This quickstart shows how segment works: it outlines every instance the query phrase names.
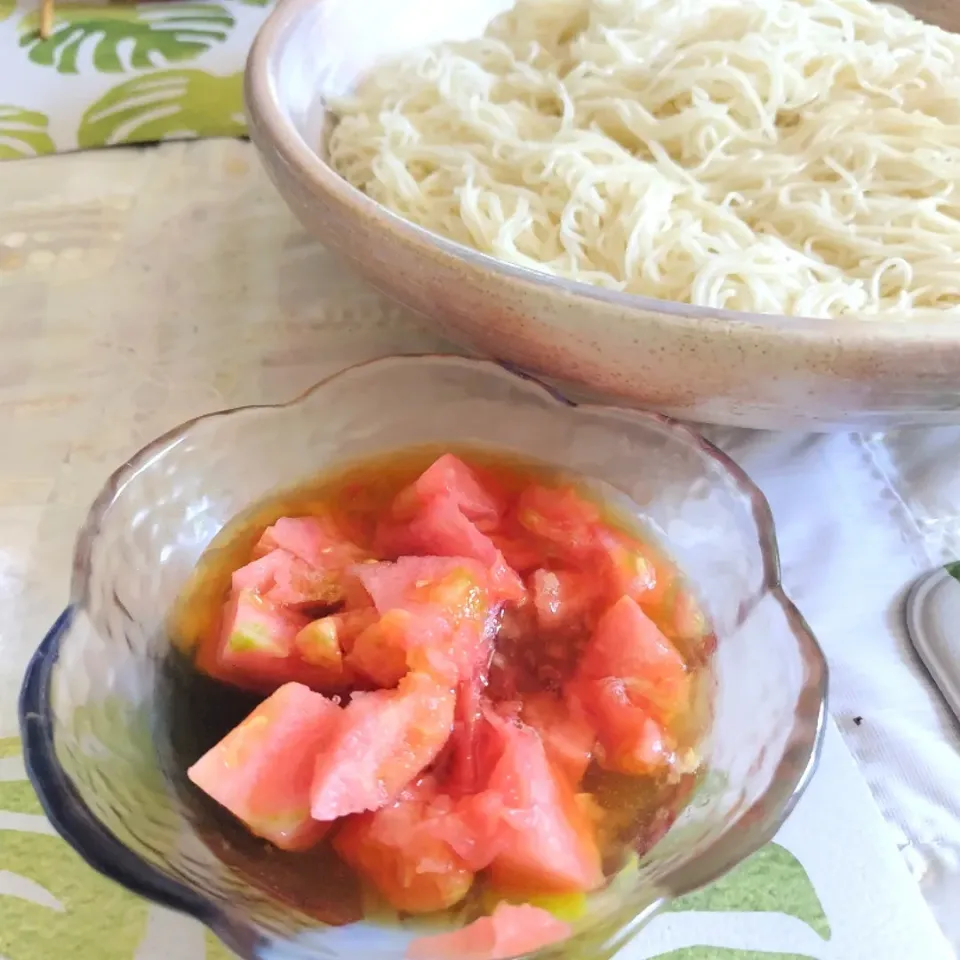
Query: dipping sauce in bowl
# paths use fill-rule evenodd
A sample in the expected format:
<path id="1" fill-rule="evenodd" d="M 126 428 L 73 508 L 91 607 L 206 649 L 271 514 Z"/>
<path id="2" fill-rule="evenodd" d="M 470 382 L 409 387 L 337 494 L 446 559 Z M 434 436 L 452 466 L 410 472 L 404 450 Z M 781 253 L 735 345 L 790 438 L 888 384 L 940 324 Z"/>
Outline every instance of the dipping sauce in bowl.
<path id="1" fill-rule="evenodd" d="M 486 450 L 418 448 L 374 458 L 270 498 L 235 518 L 211 544 L 178 600 L 171 628 L 177 643 L 211 682 L 205 696 L 196 696 L 196 681 L 174 683 L 173 742 L 181 745 L 191 781 L 255 834 L 280 850 L 339 858 L 340 868 L 302 877 L 316 912 L 329 921 L 343 915 L 344 889 L 354 886 L 366 918 L 453 912 L 459 923 L 481 923 L 446 938 L 488 932 L 522 950 L 567 935 L 566 920 L 584 911 L 587 897 L 665 833 L 695 785 L 699 762 L 696 745 L 709 723 L 710 683 L 704 668 L 716 641 L 680 572 L 639 527 L 555 468 Z M 229 703 L 211 712 L 211 697 Z M 502 905 L 529 904 L 518 914 Z M 470 941 L 445 941 L 451 951 Z"/>

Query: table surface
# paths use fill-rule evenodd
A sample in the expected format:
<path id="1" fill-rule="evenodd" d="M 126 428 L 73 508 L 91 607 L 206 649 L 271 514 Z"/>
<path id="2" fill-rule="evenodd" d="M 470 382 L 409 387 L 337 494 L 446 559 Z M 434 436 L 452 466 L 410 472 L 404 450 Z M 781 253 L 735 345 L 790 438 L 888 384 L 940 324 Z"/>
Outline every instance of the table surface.
<path id="1" fill-rule="evenodd" d="M 960 11 L 953 0 L 896 0 L 897 5 L 902 7 L 921 19 L 953 31 L 960 31 Z"/>
<path id="2" fill-rule="evenodd" d="M 25 662 L 67 598 L 73 536 L 109 471 L 153 437 L 196 414 L 240 403 L 286 401 L 335 368 L 390 353 L 451 350 L 401 308 L 383 299 L 304 234 L 277 198 L 248 143 L 209 141 L 145 149 L 95 152 L 4 164 L 0 185 L 0 330 L 0 441 L 6 454 L 0 461 L 0 685 L 0 738 L 16 733 L 15 700 Z M 878 654 L 838 640 L 825 644 L 834 672 L 832 711 L 920 885 L 956 947 L 960 940 L 955 904 L 960 891 L 960 757 L 956 727 L 897 627 Z M 895 521 L 885 533 L 910 556 L 906 576 L 960 551 L 960 430 L 945 429 L 875 437 L 807 438 L 718 431 L 718 438 L 754 465 L 800 451 L 809 463 L 834 456 L 868 464 Z M 871 711 L 896 717 L 896 742 L 854 721 Z M 895 616 L 889 611 L 901 574 L 876 604 L 877 623 Z M 922 804 L 903 802 L 891 779 L 914 785 Z M 799 532 L 787 529 L 784 549 L 787 574 Z M 874 658 L 889 660 L 894 674 L 872 671 Z M 798 592 L 806 590 L 801 575 L 793 574 Z"/>

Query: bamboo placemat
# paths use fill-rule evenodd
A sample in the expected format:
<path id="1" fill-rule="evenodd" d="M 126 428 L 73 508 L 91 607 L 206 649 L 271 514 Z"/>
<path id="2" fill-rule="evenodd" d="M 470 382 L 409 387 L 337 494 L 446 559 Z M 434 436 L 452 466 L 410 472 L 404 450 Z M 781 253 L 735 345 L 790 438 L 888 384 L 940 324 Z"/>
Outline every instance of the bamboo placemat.
<path id="1" fill-rule="evenodd" d="M 0 160 L 24 158 L 57 152 L 170 139 L 245 135 L 246 129 L 242 100 L 242 71 L 252 39 L 267 14 L 271 0 L 167 0 L 163 2 L 98 4 L 42 0 L 0 0 Z"/>

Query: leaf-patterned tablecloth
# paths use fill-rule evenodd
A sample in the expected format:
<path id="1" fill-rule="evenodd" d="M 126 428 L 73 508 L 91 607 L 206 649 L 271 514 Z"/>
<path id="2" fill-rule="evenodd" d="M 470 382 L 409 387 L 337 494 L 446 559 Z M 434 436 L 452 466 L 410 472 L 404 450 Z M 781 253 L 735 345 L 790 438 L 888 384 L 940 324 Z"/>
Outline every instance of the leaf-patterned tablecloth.
<path id="1" fill-rule="evenodd" d="M 948 960 L 950 954 L 893 844 L 848 751 L 831 723 L 820 770 L 798 808 L 774 841 L 708 888 L 679 900 L 658 916 L 620 956 L 621 960 L 897 960 L 907 957 Z M 51 830 L 26 779 L 18 739 L 0 739 L 0 956 L 5 960 L 47 960 L 68 955 L 83 960 L 227 960 L 231 954 L 196 922 L 152 906 L 92 872 Z"/>
<path id="2" fill-rule="evenodd" d="M 246 131 L 242 100 L 242 71 L 252 39 L 266 15 L 270 0 L 198 0 L 100 6 L 63 0 L 57 5 L 52 35 L 44 41 L 39 37 L 37 1 L 0 0 L 0 160 L 104 146 L 206 136 L 242 136 Z"/>

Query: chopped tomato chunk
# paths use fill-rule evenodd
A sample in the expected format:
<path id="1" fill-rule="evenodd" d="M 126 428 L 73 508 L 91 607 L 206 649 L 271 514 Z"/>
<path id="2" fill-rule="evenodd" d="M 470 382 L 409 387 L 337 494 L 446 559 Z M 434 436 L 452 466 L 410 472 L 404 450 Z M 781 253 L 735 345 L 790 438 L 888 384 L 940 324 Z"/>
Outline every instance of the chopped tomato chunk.
<path id="1" fill-rule="evenodd" d="M 287 682 L 296 681 L 317 690 L 341 689 L 349 680 L 342 670 L 309 663 L 302 658 L 298 638 L 311 622 L 303 615 L 278 605 L 250 590 L 242 590 L 233 594 L 224 606 L 220 629 L 220 636 L 214 652 L 206 651 L 198 664 L 204 671 L 217 678 L 244 688 L 270 693 Z"/>
<path id="2" fill-rule="evenodd" d="M 573 709 L 563 698 L 547 693 L 526 695 L 523 700 L 521 716 L 523 721 L 535 729 L 541 738 L 548 757 L 555 768 L 565 774 L 571 783 L 576 784 L 581 780 L 591 760 L 596 737 L 594 729 L 581 711 Z"/>
<path id="3" fill-rule="evenodd" d="M 521 574 L 525 574 L 535 568 L 546 565 L 548 558 L 548 551 L 541 545 L 532 541 L 527 535 L 500 532 L 490 533 L 491 540 L 500 552 L 509 567 Z"/>
<path id="4" fill-rule="evenodd" d="M 412 604 L 435 603 L 445 607 L 455 616 L 464 616 L 477 613 L 486 601 L 484 594 L 487 590 L 489 581 L 486 569 L 473 558 L 426 556 L 422 557 L 406 556 L 393 563 L 386 562 L 360 565 L 351 568 L 351 573 L 361 581 L 381 614 L 393 609 L 404 608 Z"/>
<path id="5" fill-rule="evenodd" d="M 300 517 L 283 517 L 265 531 L 255 549 L 255 554 L 261 556 L 278 548 L 285 550 L 317 569 L 339 569 L 366 558 L 366 552 L 345 538 L 331 518 L 314 516 Z"/>
<path id="6" fill-rule="evenodd" d="M 598 591 L 595 582 L 588 573 L 568 570 L 551 570 L 542 568 L 535 571 L 531 579 L 533 600 L 540 630 L 549 633 L 576 633 L 589 629 L 598 598 Z"/>
<path id="7" fill-rule="evenodd" d="M 188 776 L 201 789 L 245 823 L 252 832 L 287 850 L 298 850 L 311 846 L 323 836 L 328 826 L 313 819 L 310 810 L 310 794 L 316 755 L 322 744 L 333 735 L 343 713 L 333 702 L 297 683 L 288 683 L 263 702 L 240 724 L 189 769 Z"/>
<path id="8" fill-rule="evenodd" d="M 618 531 L 604 529 L 597 532 L 599 574 L 605 581 L 608 601 L 613 602 L 625 595 L 640 603 L 655 603 L 661 600 L 666 587 L 665 577 L 659 576 L 654 564 L 640 544 Z"/>
<path id="9" fill-rule="evenodd" d="M 599 763 L 609 769 L 635 775 L 652 773 L 676 760 L 675 746 L 664 725 L 688 707 L 691 695 L 689 674 L 681 656 L 634 600 L 625 596 L 610 608 L 599 621 L 568 690 L 568 695 L 595 724 L 600 747 L 597 753 Z"/>
<path id="10" fill-rule="evenodd" d="M 337 572 L 312 566 L 294 554 L 278 548 L 262 556 L 234 573 L 232 579 L 233 590 L 253 590 L 274 603 L 296 609 L 330 608 L 343 600 L 343 587 Z"/>
<path id="11" fill-rule="evenodd" d="M 438 822 L 449 815 L 451 800 L 438 795 L 434 784 L 429 781 L 404 793 L 396 802 L 373 813 L 362 814 L 349 818 L 335 836 L 334 847 L 343 859 L 374 885 L 394 908 L 411 913 L 431 912 L 451 907 L 465 897 L 473 883 L 474 874 L 437 831 Z"/>
<path id="12" fill-rule="evenodd" d="M 412 486 L 421 500 L 448 499 L 471 521 L 498 521 L 504 508 L 491 491 L 486 488 L 473 470 L 452 454 L 445 454 L 433 463 Z"/>
<path id="13" fill-rule="evenodd" d="M 360 635 L 378 619 L 374 611 L 370 609 L 345 612 L 327 616 L 311 622 L 298 633 L 295 640 L 296 651 L 306 664 L 330 675 L 331 680 L 346 684 L 356 679 L 352 665 L 345 661 Z"/>
<path id="14" fill-rule="evenodd" d="M 716 650 L 716 639 L 699 604 L 689 589 L 680 585 L 676 585 L 672 595 L 666 603 L 667 615 L 664 625 L 664 633 L 679 646 L 694 664 L 704 664 Z"/>
<path id="15" fill-rule="evenodd" d="M 594 889 L 603 882 L 599 853 L 591 825 L 579 810 L 572 791 L 553 770 L 541 741 L 532 729 L 505 723 L 502 729 L 509 730 L 502 757 L 494 770 L 487 791 L 499 795 L 503 804 L 499 828 L 503 844 L 490 866 L 491 879 L 502 890 L 569 892 Z"/>
<path id="16" fill-rule="evenodd" d="M 405 557 L 395 563 L 363 564 L 350 571 L 365 587 L 382 615 L 381 619 L 358 637 L 348 660 L 354 668 L 382 686 L 393 686 L 410 667 L 433 673 L 455 684 L 473 673 L 488 652 L 487 625 L 498 589 L 491 586 L 487 571 L 477 561 L 465 558 Z"/>
<path id="17" fill-rule="evenodd" d="M 469 557 L 491 565 L 495 559 L 497 551 L 492 541 L 464 514 L 453 500 L 443 498 L 420 503 L 413 514 L 402 521 L 387 517 L 378 527 L 374 543 L 379 552 L 389 556 L 421 555 Z"/>
<path id="18" fill-rule="evenodd" d="M 354 694 L 337 728 L 318 751 L 312 789 L 312 814 L 316 820 L 326 821 L 350 814 L 376 810 L 394 801 L 437 756 L 449 737 L 453 723 L 455 696 L 453 690 L 426 674 L 412 673 L 403 678 L 396 690 Z"/>
<path id="19" fill-rule="evenodd" d="M 278 571 L 274 584 L 264 595 L 266 599 L 295 610 L 312 611 L 321 611 L 336 606 L 343 598 L 343 589 L 338 577 L 327 571 L 312 569 L 308 565 L 299 563 Z"/>
<path id="20" fill-rule="evenodd" d="M 267 677 L 276 677 L 284 673 L 293 650 L 297 634 L 308 622 L 304 617 L 281 608 L 252 591 L 242 590 L 233 595 L 224 607 L 218 656 L 219 667 L 255 678 L 260 675 Z"/>
<path id="21" fill-rule="evenodd" d="M 377 621 L 377 613 L 371 608 L 349 610 L 321 618 L 313 623 L 322 625 L 322 633 L 331 641 L 335 641 L 342 655 L 351 651 L 359 635 L 368 627 Z M 301 651 L 304 659 L 310 662 L 309 656 Z"/>
<path id="22" fill-rule="evenodd" d="M 285 550 L 275 549 L 261 556 L 253 561 L 233 572 L 231 579 L 231 585 L 234 591 L 248 590 L 263 594 L 275 584 L 277 572 L 281 567 L 288 566 L 299 561 L 297 557 Z"/>
<path id="23" fill-rule="evenodd" d="M 492 540 L 478 529 L 475 523 L 466 517 L 455 502 L 448 499 L 436 499 L 426 502 L 408 521 L 387 520 L 379 525 L 375 542 L 380 552 L 387 556 L 408 559 L 410 555 L 437 557 L 468 558 L 480 562 L 488 572 L 488 579 L 501 599 L 518 600 L 524 595 L 523 585 L 516 573 L 508 565 Z"/>
<path id="24" fill-rule="evenodd" d="M 615 677 L 578 683 L 572 695 L 596 724 L 599 742 L 595 750 L 598 762 L 603 768 L 622 773 L 636 775 L 654 774 L 677 761 L 674 744 L 662 725 L 651 717 L 646 707 L 638 705 L 630 696 L 629 682 Z"/>
<path id="25" fill-rule="evenodd" d="M 455 681 L 457 671 L 451 656 L 445 656 L 451 645 L 452 627 L 443 617 L 428 610 L 391 609 L 357 636 L 348 660 L 350 667 L 382 688 L 395 687 L 412 666 L 419 666 Z"/>
<path id="26" fill-rule="evenodd" d="M 667 721 L 688 706 L 690 697 L 690 679 L 683 657 L 633 599 L 624 595 L 601 617 L 583 654 L 578 670 L 577 680 L 584 681 L 617 678 L 623 681 L 632 701 L 644 707 L 656 720 Z"/>
<path id="27" fill-rule="evenodd" d="M 548 557 L 576 568 L 590 585 L 595 594 L 603 594 L 610 604 L 625 594 L 639 601 L 654 603 L 662 599 L 669 583 L 665 574 L 661 577 L 642 544 L 603 521 L 596 506 L 585 499 L 572 487 L 555 488 L 531 486 L 520 495 L 517 510 L 517 518 L 522 528 L 542 542 Z"/>
<path id="28" fill-rule="evenodd" d="M 597 551 L 597 528 L 600 522 L 600 515 L 597 507 L 585 499 L 571 486 L 556 488 L 537 485 L 531 485 L 521 493 L 517 507 L 517 519 L 524 529 L 546 544 L 554 556 L 575 561 L 588 560 Z"/>
<path id="29" fill-rule="evenodd" d="M 488 710 L 485 717 L 499 752 L 484 791 L 461 802 L 457 812 L 468 829 L 458 853 L 477 869 L 489 865 L 490 877 L 499 890 L 521 892 L 573 892 L 593 890 L 604 881 L 593 825 L 579 808 L 572 787 L 551 765 L 540 737 L 531 727 L 502 718 Z"/>

